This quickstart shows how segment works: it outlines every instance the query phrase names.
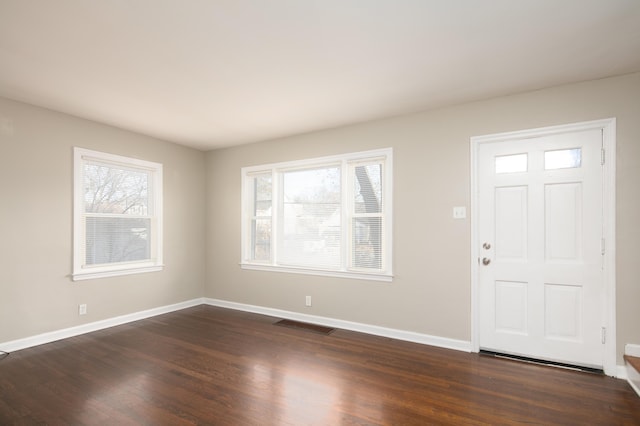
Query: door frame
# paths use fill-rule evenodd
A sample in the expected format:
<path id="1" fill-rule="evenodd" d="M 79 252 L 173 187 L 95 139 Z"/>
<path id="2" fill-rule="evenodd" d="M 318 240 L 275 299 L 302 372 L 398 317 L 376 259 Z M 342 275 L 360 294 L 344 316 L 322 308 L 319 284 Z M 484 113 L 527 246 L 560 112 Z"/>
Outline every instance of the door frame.
<path id="1" fill-rule="evenodd" d="M 603 136 L 603 157 L 604 161 L 603 172 L 603 237 L 605 241 L 605 252 L 603 260 L 603 280 L 605 299 L 603 303 L 603 324 L 606 330 L 603 365 L 604 373 L 610 376 L 617 377 L 616 330 L 616 273 L 615 269 L 616 249 L 615 233 L 616 189 L 616 118 L 605 119 L 539 128 L 470 137 L 471 218 L 471 352 L 480 352 L 479 295 L 479 227 L 478 223 L 479 201 L 478 197 L 479 169 L 478 165 L 480 145 L 485 144 L 574 132 L 578 131 L 600 129 Z"/>

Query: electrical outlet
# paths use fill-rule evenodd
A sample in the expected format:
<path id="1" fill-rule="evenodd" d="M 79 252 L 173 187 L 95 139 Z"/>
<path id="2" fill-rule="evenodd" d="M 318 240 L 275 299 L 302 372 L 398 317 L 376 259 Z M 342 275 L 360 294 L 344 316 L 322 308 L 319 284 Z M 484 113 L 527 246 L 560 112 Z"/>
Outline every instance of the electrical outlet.
<path id="1" fill-rule="evenodd" d="M 312 306 L 312 300 L 311 296 L 306 296 L 305 305 L 308 307 Z"/>
<path id="2" fill-rule="evenodd" d="M 78 307 L 79 316 L 80 315 L 86 315 L 87 313 L 87 305 L 85 304 L 80 304 Z"/>

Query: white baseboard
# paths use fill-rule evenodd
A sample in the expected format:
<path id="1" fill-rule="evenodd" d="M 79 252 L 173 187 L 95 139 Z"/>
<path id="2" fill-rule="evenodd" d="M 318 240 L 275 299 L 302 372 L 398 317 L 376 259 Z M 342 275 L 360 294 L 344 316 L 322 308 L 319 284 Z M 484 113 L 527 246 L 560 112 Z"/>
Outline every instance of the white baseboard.
<path id="1" fill-rule="evenodd" d="M 617 365 L 616 368 L 616 374 L 615 378 L 626 380 L 628 379 L 627 370 L 625 365 Z"/>
<path id="2" fill-rule="evenodd" d="M 6 352 L 11 352 L 76 336 L 147 318 L 203 304 L 204 302 L 202 298 L 191 300 L 170 305 L 124 315 L 104 320 L 89 323 L 78 326 L 63 329 L 11 341 L 0 343 L 0 350 Z"/>
<path id="3" fill-rule="evenodd" d="M 209 298 L 199 298 L 191 300 L 116 317 L 19 339 L 0 343 L 0 351 L 7 352 L 12 352 L 88 333 L 139 320 L 204 304 L 265 315 L 269 316 L 306 322 L 401 340 L 444 348 L 468 352 L 472 352 L 472 346 L 470 341 L 459 340 L 413 332 L 330 318 L 276 309 Z M 640 391 L 628 378 L 626 365 L 618 365 L 616 378 L 627 380 L 640 396 Z M 640 357 L 640 345 L 627 344 L 625 348 L 625 354 Z"/>
<path id="4" fill-rule="evenodd" d="M 471 352 L 471 342 L 429 335 L 413 332 L 347 321 L 325 317 L 306 314 L 258 306 L 226 301 L 217 299 L 205 298 L 204 303 L 214 306 L 249 312 L 287 319 L 311 323 L 331 327 L 338 328 L 406 341 L 462 351 L 467 352 Z"/>
<path id="5" fill-rule="evenodd" d="M 640 372 L 636 371 L 634 368 L 629 365 L 628 364 L 625 368 L 626 377 L 625 378 L 629 384 L 640 398 Z M 635 355 L 630 355 L 633 356 Z"/>
<path id="6" fill-rule="evenodd" d="M 638 375 L 638 377 L 634 380 L 633 380 L 630 378 L 627 379 L 628 382 L 637 395 L 640 397 L 640 387 L 635 383 L 640 383 L 640 375 Z"/>

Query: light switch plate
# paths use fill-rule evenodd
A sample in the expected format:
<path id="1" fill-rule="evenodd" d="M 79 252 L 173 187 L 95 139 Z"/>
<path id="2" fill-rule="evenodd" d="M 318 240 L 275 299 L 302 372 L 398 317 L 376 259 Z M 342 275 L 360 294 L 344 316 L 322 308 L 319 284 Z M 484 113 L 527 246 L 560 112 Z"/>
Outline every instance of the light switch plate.
<path id="1" fill-rule="evenodd" d="M 466 207 L 464 206 L 460 206 L 456 207 L 453 207 L 453 218 L 456 219 L 462 219 L 466 218 Z"/>

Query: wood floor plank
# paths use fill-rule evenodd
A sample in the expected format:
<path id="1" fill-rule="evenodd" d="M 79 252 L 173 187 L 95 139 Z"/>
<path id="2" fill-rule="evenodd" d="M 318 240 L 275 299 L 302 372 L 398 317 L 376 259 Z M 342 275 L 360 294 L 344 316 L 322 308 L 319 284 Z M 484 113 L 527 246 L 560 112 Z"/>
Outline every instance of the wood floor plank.
<path id="1" fill-rule="evenodd" d="M 179 425 L 202 424 L 227 425 L 505 425 L 515 424 L 602 425 L 640 425 L 640 400 L 625 381 L 594 374 L 571 371 L 443 349 L 337 329 L 328 336 L 294 328 L 274 326 L 276 318 L 204 305 L 12 353 L 0 362 L 0 424 L 121 425 Z"/>

